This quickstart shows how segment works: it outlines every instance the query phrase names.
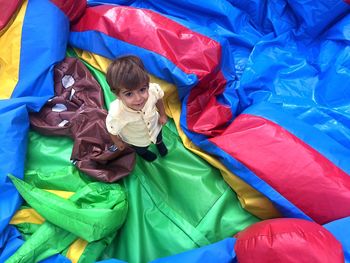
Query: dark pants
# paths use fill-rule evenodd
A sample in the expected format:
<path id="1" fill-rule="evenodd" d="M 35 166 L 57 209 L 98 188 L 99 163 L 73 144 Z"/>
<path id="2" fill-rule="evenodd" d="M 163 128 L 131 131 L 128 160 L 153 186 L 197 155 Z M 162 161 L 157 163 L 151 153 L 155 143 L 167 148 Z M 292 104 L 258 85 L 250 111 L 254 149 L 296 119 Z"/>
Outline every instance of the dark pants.
<path id="1" fill-rule="evenodd" d="M 136 146 L 132 145 L 132 148 L 135 149 L 136 153 L 140 155 L 144 155 L 146 153 L 149 146 L 141 147 Z M 162 142 L 162 130 L 161 130 L 158 135 L 156 139 L 156 144 L 158 144 Z"/>

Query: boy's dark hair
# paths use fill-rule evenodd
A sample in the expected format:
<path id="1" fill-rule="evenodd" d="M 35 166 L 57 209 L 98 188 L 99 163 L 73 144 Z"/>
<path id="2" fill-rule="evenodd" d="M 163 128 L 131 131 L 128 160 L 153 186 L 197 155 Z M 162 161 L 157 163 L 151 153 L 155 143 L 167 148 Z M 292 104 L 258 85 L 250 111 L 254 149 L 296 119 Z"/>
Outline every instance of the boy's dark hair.
<path id="1" fill-rule="evenodd" d="M 149 76 L 145 68 L 143 63 L 139 57 L 132 55 L 126 55 L 128 56 L 123 56 L 116 59 L 110 64 L 107 70 L 106 79 L 109 85 L 111 90 L 117 95 L 122 88 L 133 90 L 142 86 L 140 85 L 147 85 L 149 82 Z"/>

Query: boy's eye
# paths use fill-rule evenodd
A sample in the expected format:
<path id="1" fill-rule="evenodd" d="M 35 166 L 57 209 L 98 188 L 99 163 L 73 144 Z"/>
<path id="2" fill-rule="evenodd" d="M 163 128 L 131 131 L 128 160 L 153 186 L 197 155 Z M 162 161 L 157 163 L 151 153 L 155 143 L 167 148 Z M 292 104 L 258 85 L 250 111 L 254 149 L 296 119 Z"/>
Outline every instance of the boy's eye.
<path id="1" fill-rule="evenodd" d="M 131 97 L 132 95 L 132 93 L 130 92 L 128 92 L 124 94 L 126 97 Z"/>
<path id="2" fill-rule="evenodd" d="M 147 91 L 148 89 L 148 85 L 146 85 L 139 90 L 143 93 Z"/>

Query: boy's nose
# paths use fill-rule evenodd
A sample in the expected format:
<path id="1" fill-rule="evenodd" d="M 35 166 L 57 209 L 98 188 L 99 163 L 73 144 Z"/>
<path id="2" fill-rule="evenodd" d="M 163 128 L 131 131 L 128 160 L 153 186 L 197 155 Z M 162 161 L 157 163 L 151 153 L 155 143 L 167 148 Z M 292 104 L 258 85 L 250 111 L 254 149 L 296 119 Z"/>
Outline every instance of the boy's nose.
<path id="1" fill-rule="evenodd" d="M 138 102 L 139 101 L 143 98 L 142 97 L 141 95 L 136 93 L 135 98 Z"/>

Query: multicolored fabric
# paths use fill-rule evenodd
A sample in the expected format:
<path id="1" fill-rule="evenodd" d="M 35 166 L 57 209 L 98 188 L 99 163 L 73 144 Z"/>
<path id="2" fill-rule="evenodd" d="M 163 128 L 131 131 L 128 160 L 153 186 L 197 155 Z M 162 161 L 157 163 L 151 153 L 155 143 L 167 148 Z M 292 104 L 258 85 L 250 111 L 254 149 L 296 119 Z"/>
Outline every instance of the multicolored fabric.
<path id="1" fill-rule="evenodd" d="M 207 246 L 231 235 L 256 221 L 255 217 L 240 209 L 233 190 L 238 193 L 248 186 L 252 199 L 238 196 L 243 206 L 262 202 L 264 206 L 250 206 L 252 214 L 266 218 L 277 216 L 305 219 L 337 228 L 347 229 L 350 207 L 349 157 L 350 153 L 349 120 L 349 34 L 350 6 L 347 1 L 337 0 L 306 1 L 211 0 L 204 3 L 197 0 L 170 0 L 166 1 L 140 0 L 123 0 L 87 1 L 76 2 L 30 0 L 3 10 L 10 10 L 16 16 L 1 21 L 7 21 L 0 33 L 0 111 L 2 144 L 0 154 L 0 160 L 7 160 L 0 165 L 0 222 L 1 248 L 15 240 L 16 248 L 20 246 L 17 233 L 8 223 L 23 202 L 7 174 L 26 181 L 33 180 L 35 160 L 42 156 L 40 152 L 26 156 L 29 127 L 28 112 L 39 110 L 53 94 L 53 66 L 65 58 L 67 45 L 111 59 L 119 55 L 132 54 L 139 56 L 150 73 L 163 81 L 175 85 L 181 105 L 177 129 L 198 154 L 208 154 L 225 169 L 224 182 L 219 171 L 211 167 L 199 157 L 191 159 L 188 151 L 174 150 L 183 146 L 171 121 L 164 131 L 167 146 L 174 142 L 173 154 L 150 167 L 139 160 L 132 175 L 122 183 L 131 194 L 127 197 L 133 209 L 115 237 L 96 243 L 83 244 L 81 250 L 69 249 L 72 254 L 80 255 L 79 260 L 101 260 L 105 257 L 134 262 L 146 262 L 195 248 Z M 60 137 L 59 142 L 67 147 L 53 150 L 56 159 L 49 163 L 48 153 L 40 164 L 41 174 L 54 173 L 51 169 L 70 171 L 70 163 L 57 154 L 71 152 L 71 144 Z M 43 182 L 56 190 L 83 186 L 82 182 L 67 186 L 72 178 L 51 181 L 47 176 Z M 32 152 L 47 139 L 30 132 Z M 131 233 L 138 234 L 137 246 L 129 246 Z M 350 250 L 346 241 L 342 243 L 346 260 Z M 232 227 L 233 214 L 239 214 L 237 228 Z M 99 255 L 93 259 L 85 257 L 95 248 Z M 8 256 L 14 249 L 0 249 Z M 95 73 L 103 83 L 104 74 Z M 79 173 L 79 179 L 90 181 Z M 339 239 L 343 236 L 333 231 Z M 161 178 L 158 173 L 169 175 Z M 177 166 L 181 157 L 181 167 Z"/>
<path id="2" fill-rule="evenodd" d="M 274 2 L 265 7 L 255 2 L 255 7 L 262 13 L 270 8 L 278 11 L 269 13 L 269 24 L 264 20 L 257 20 L 255 11 L 247 4 L 213 1 L 206 7 L 208 20 L 213 21 L 209 25 L 198 16 L 202 10 L 200 2 L 183 1 L 183 5 L 170 1 L 165 7 L 150 1 L 133 1 L 126 6 L 122 1 L 112 1 L 115 5 L 99 5 L 88 8 L 80 20 L 72 28 L 70 43 L 79 48 L 110 58 L 126 53 L 136 54 L 143 59 L 148 70 L 158 77 L 172 82 L 177 86 L 182 104 L 181 127 L 194 144 L 215 156 L 236 175 L 266 196 L 284 216 L 311 219 L 322 224 L 350 215 L 350 185 L 349 176 L 350 168 L 346 159 L 350 152 L 346 146 L 350 144 L 345 127 L 347 97 L 339 95 L 346 93 L 344 84 L 350 80 L 348 74 L 337 74 L 347 60 L 344 49 L 347 44 L 346 23 L 349 7 L 345 2 L 311 4 L 287 6 Z M 325 196 L 342 204 L 336 208 L 330 203 L 324 201 Z M 91 45 L 97 37 L 103 39 L 103 45 Z M 337 84 L 338 90 L 329 88 L 329 81 Z M 236 29 L 235 25 L 239 24 L 244 16 L 245 25 Z M 319 194 L 313 190 L 326 186 Z M 315 60 L 319 63 L 318 72 L 314 68 Z M 193 11 L 186 10 L 187 4 L 193 6 Z M 159 71 L 155 65 L 162 65 L 163 70 Z M 176 6 L 181 16 L 171 8 Z M 328 51 L 339 56 L 327 56 Z M 284 23 L 278 23 L 282 14 Z M 341 18 L 345 19 L 330 27 Z M 139 32 L 133 35 L 124 32 Z M 226 17 L 223 23 L 219 17 Z M 330 14 L 325 21 L 325 13 Z M 329 67 L 335 63 L 340 66 Z"/>

